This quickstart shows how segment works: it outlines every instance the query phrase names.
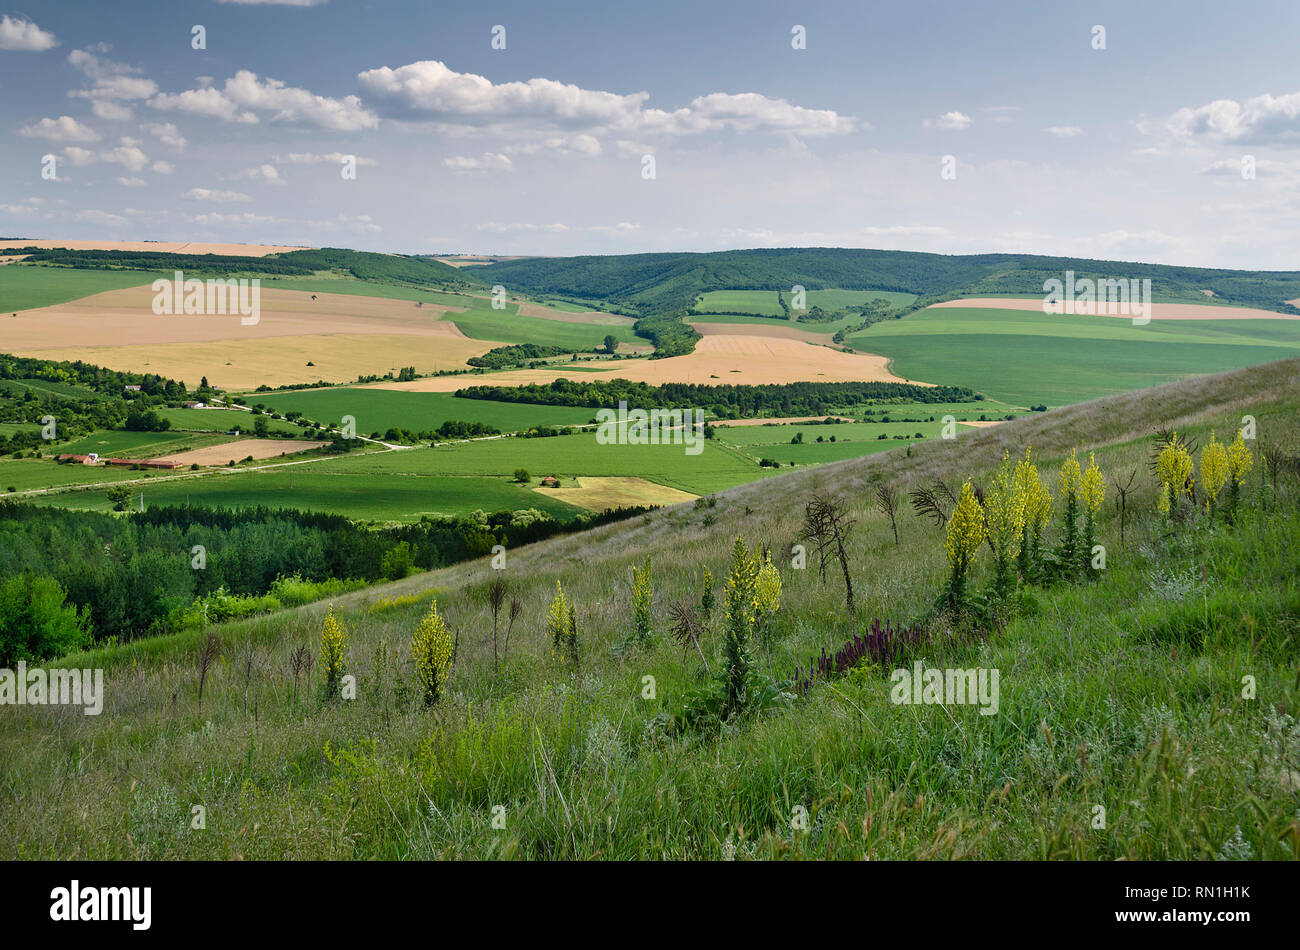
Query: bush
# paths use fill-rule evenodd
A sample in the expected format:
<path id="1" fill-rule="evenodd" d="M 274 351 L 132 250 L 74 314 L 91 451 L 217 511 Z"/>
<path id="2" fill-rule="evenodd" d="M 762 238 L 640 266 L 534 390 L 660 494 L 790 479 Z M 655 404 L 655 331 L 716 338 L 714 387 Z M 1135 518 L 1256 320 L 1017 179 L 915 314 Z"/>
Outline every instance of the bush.
<path id="1" fill-rule="evenodd" d="M 0 666 L 11 667 L 19 660 L 38 661 L 67 654 L 90 643 L 90 614 L 88 608 L 79 613 L 74 606 L 65 604 L 65 591 L 53 578 L 24 574 L 0 582 Z"/>
<path id="2" fill-rule="evenodd" d="M 395 580 L 404 578 L 411 572 L 412 564 L 410 543 L 402 541 L 384 553 L 381 559 L 381 572 L 386 579 Z"/>

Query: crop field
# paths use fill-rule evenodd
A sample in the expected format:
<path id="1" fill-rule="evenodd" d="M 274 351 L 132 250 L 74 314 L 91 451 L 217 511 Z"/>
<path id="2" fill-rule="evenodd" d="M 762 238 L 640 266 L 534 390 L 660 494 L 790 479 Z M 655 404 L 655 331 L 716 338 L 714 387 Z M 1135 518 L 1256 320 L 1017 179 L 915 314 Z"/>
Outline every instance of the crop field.
<path id="1" fill-rule="evenodd" d="M 196 432 L 213 432 L 224 433 L 234 429 L 244 432 L 252 431 L 257 417 L 244 410 L 211 408 L 197 409 L 182 408 L 178 409 L 166 408 L 157 411 L 159 415 L 171 422 L 172 429 Z M 272 434 L 293 437 L 302 437 L 307 431 L 293 423 L 262 416 Z"/>
<path id="2" fill-rule="evenodd" d="M 8 493 L 10 486 L 21 492 L 38 489 L 88 484 L 107 484 L 128 479 L 141 477 L 141 473 L 125 468 L 71 464 L 58 465 L 51 458 L 31 459 L 0 458 L 0 492 Z"/>
<path id="3" fill-rule="evenodd" d="M 738 485 L 762 476 L 764 471 L 735 449 L 706 440 L 699 455 L 686 455 L 682 445 L 653 445 L 599 444 L 593 431 L 573 435 L 528 439 L 516 437 L 491 439 L 459 444 L 337 459 L 322 464 L 327 471 L 375 475 L 457 475 L 508 476 L 517 468 L 525 468 L 534 479 L 549 476 L 634 476 L 698 495 Z"/>
<path id="4" fill-rule="evenodd" d="M 16 264 L 0 267 L 0 331 L 12 312 L 56 305 L 103 292 L 151 284 L 156 277 L 171 276 L 137 271 L 103 271 Z M 4 340 L 4 333 L 0 332 L 0 340 Z"/>
<path id="5" fill-rule="evenodd" d="M 141 432 L 114 430 L 100 430 L 86 437 L 57 446 L 58 454 L 86 454 L 95 453 L 103 457 L 152 458 L 229 441 L 226 437 L 214 434 L 194 434 L 181 431 Z"/>
<path id="6" fill-rule="evenodd" d="M 483 300 L 483 305 L 462 313 L 449 313 L 443 318 L 455 324 L 466 337 L 503 343 L 552 345 L 576 351 L 590 351 L 602 344 L 606 335 L 612 335 L 621 343 L 643 342 L 633 333 L 630 324 L 603 325 L 533 316 L 525 316 L 518 313 L 518 304 L 507 304 L 504 310 L 494 310 Z"/>
<path id="7" fill-rule="evenodd" d="M 1040 312 L 979 309 L 932 309 L 895 321 L 884 321 L 849 339 L 854 348 L 889 358 L 895 374 L 968 387 L 1021 407 L 1039 403 L 1058 406 L 1183 378 L 1287 358 L 1300 352 L 1300 321 L 1230 320 L 1183 321 L 1157 320 L 1142 326 L 1108 316 L 1048 316 Z"/>
<path id="8" fill-rule="evenodd" d="M 366 387 L 338 387 L 327 389 L 250 394 L 245 398 L 250 405 L 262 404 L 279 413 L 298 411 L 310 420 L 338 424 L 345 414 L 356 418 L 357 433 L 383 432 L 390 427 L 401 427 L 413 432 L 438 429 L 446 421 L 481 422 L 505 432 L 525 430 L 540 425 L 576 425 L 593 421 L 595 409 L 513 403 L 458 398 L 449 393 L 405 392 Z M 481 380 L 475 376 L 457 377 L 463 386 L 474 385 Z"/>
<path id="9" fill-rule="evenodd" d="M 747 313 L 782 317 L 785 313 L 778 300 L 778 290 L 721 290 L 705 292 L 697 300 L 695 306 L 696 311 L 716 310 L 724 314 L 740 314 Z M 890 307 L 902 307 L 916 299 L 914 294 L 897 292 L 868 290 L 826 289 L 806 291 L 806 302 L 809 309 L 815 306 L 827 311 L 835 311 L 847 307 L 863 304 L 872 299 L 884 300 Z M 790 290 L 784 292 L 787 305 L 791 304 Z"/>
<path id="10" fill-rule="evenodd" d="M 200 505 L 210 507 L 249 507 L 264 506 L 341 514 L 351 518 L 387 522 L 417 521 L 423 516 L 464 516 L 479 510 L 491 511 L 533 508 L 547 512 L 560 520 L 569 520 L 581 509 L 514 484 L 506 477 L 458 476 L 326 471 L 324 463 L 280 468 L 238 471 L 133 486 L 133 506 L 138 506 L 141 492 L 146 505 Z M 112 507 L 104 493 L 88 491 L 30 498 L 35 503 L 83 510 L 106 511 Z M 4 462 L 0 460 L 0 483 L 4 477 Z"/>

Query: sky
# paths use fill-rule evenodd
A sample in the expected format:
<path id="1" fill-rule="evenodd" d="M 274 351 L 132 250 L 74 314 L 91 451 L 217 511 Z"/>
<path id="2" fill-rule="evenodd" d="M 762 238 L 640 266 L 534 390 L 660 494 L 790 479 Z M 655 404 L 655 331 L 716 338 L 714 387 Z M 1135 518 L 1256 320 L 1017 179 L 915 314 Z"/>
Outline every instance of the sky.
<path id="1" fill-rule="evenodd" d="M 1300 4 L 1270 0 L 1091 0 L 804 0 L 800 2 L 433 2 L 426 0 L 94 0 L 0 1 L 0 237 L 302 244 L 398 252 L 563 255 L 799 246 L 871 247 L 952 253 L 1021 252 L 1246 269 L 1300 269 L 1300 72 L 1295 67 Z"/>

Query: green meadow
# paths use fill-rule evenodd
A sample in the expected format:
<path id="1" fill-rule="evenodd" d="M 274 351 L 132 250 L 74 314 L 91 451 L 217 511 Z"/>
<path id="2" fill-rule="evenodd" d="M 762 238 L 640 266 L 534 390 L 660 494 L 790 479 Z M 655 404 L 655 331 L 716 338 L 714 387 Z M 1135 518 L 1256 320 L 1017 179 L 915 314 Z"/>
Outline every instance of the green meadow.
<path id="1" fill-rule="evenodd" d="M 549 475 L 568 476 L 611 476 L 638 477 L 696 494 L 706 494 L 754 480 L 763 474 L 755 462 L 736 449 L 707 440 L 700 455 L 686 455 L 682 445 L 599 444 L 593 431 L 573 435 L 529 439 L 512 437 L 343 458 L 322 463 L 324 471 L 381 476 L 404 475 L 456 475 L 507 476 L 522 466 L 535 479 Z"/>
<path id="2" fill-rule="evenodd" d="M 746 313 L 773 316 L 783 316 L 785 312 L 778 301 L 778 290 L 721 290 L 706 292 L 697 298 L 695 309 L 699 311 L 717 310 L 727 314 Z M 897 292 L 869 290 L 825 289 L 806 291 L 806 302 L 809 309 L 815 306 L 827 311 L 834 311 L 861 304 L 873 299 L 883 300 L 895 308 L 907 305 L 915 299 L 915 294 Z M 789 291 L 784 291 L 787 305 L 791 303 Z"/>
<path id="3" fill-rule="evenodd" d="M 137 506 L 142 491 L 145 505 L 200 505 L 210 507 L 248 507 L 265 506 L 342 514 L 351 518 L 378 521 L 418 521 L 422 516 L 467 515 L 478 509 L 489 511 L 535 508 L 567 521 L 582 510 L 512 483 L 507 477 L 397 476 L 392 472 L 328 472 L 323 463 L 272 469 L 249 470 L 133 486 L 133 506 Z M 87 491 L 30 498 L 35 503 L 78 509 L 106 511 L 112 507 L 103 491 Z"/>
<path id="4" fill-rule="evenodd" d="M 904 319 L 881 322 L 849 339 L 854 348 L 891 358 L 894 373 L 906 378 L 966 386 L 1013 404 L 1058 406 L 1204 374 L 1285 359 L 1300 353 L 1300 321 L 1266 320 L 1184 321 L 1156 320 L 1139 327 L 1127 319 L 1103 316 L 1051 316 L 1039 313 L 988 309 L 956 308 L 915 313 Z"/>
<path id="5" fill-rule="evenodd" d="M 6 317 L 12 312 L 55 305 L 102 292 L 151 284 L 156 278 L 172 276 L 137 271 L 86 270 L 69 268 L 17 264 L 0 265 L 0 316 Z"/>
<path id="6" fill-rule="evenodd" d="M 307 418 L 319 422 L 338 423 L 345 414 L 356 418 L 358 433 L 382 432 L 391 427 L 402 427 L 414 432 L 437 429 L 447 421 L 481 422 L 505 432 L 525 430 L 540 425 L 575 425 L 593 421 L 595 409 L 500 402 L 460 398 L 444 393 L 426 393 L 356 387 L 337 387 L 317 390 L 247 394 L 246 399 L 250 405 L 262 404 L 277 412 L 299 411 Z M 480 384 L 485 380 L 477 376 L 465 376 L 465 386 Z"/>
<path id="7" fill-rule="evenodd" d="M 57 454 L 95 454 L 105 457 L 149 458 L 228 441 L 227 437 L 213 434 L 195 434 L 181 431 L 145 432 L 114 430 L 99 430 L 81 439 L 57 446 Z"/>

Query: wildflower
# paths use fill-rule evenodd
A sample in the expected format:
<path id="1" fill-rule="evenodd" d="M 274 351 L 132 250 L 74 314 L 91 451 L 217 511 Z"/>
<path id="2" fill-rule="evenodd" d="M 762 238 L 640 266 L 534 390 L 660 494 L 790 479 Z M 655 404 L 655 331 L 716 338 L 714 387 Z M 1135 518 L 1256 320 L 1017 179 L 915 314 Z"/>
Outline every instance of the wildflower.
<path id="1" fill-rule="evenodd" d="M 724 599 L 726 618 L 724 645 L 725 672 L 727 694 L 724 717 L 743 708 L 746 698 L 746 687 L 749 673 L 748 642 L 755 620 L 755 596 L 758 568 L 743 539 L 738 536 L 733 545 L 731 568 L 724 584 Z"/>
<path id="2" fill-rule="evenodd" d="M 1039 555 L 1043 533 L 1050 520 L 1052 512 L 1052 500 L 1050 492 L 1040 476 L 1031 458 L 1031 448 L 1027 448 L 1024 459 L 1017 464 L 1015 475 L 1016 489 L 1023 499 L 1025 518 L 1019 559 L 1020 573 L 1027 578 L 1036 576 L 1039 572 Z"/>
<path id="3" fill-rule="evenodd" d="M 1157 462 L 1157 475 L 1161 488 L 1158 506 L 1160 512 L 1167 515 L 1172 515 L 1181 494 L 1189 494 L 1188 483 L 1192 473 L 1193 465 L 1191 456 L 1175 432 L 1158 455 Z"/>
<path id="4" fill-rule="evenodd" d="M 1219 495 L 1230 476 L 1230 467 L 1228 451 L 1216 439 L 1212 430 L 1209 442 L 1202 447 L 1200 461 L 1200 481 L 1206 497 L 1206 511 L 1211 511 Z"/>
<path id="5" fill-rule="evenodd" d="M 644 565 L 641 569 L 632 567 L 633 579 L 632 592 L 634 625 L 637 641 L 643 645 L 648 645 L 652 637 L 652 603 L 653 593 L 651 579 L 651 557 L 647 555 Z"/>
<path id="6" fill-rule="evenodd" d="M 1102 472 L 1095 462 L 1095 453 L 1089 452 L 1089 465 L 1081 479 L 1080 496 L 1083 506 L 1084 529 L 1081 555 L 1084 566 L 1088 564 L 1095 545 L 1095 530 L 1096 516 L 1100 511 L 1105 498 L 1106 486 Z"/>
<path id="7" fill-rule="evenodd" d="M 963 601 L 966 573 L 976 552 L 985 539 L 986 531 L 983 511 L 969 481 L 963 483 L 960 497 L 947 526 L 945 549 L 952 568 L 952 577 L 949 590 L 949 604 L 954 607 L 959 607 Z"/>
<path id="8" fill-rule="evenodd" d="M 992 487 L 986 498 L 985 518 L 989 541 L 995 556 L 995 590 L 1000 595 L 1005 595 L 1014 579 L 1011 575 L 1011 564 L 1019 554 L 1027 521 L 1027 501 L 1010 463 L 1008 454 L 1004 453 L 1002 464 L 993 478 Z"/>
<path id="9" fill-rule="evenodd" d="M 782 585 L 779 573 L 768 554 L 763 558 L 763 562 L 755 577 L 754 606 L 756 617 L 764 624 L 768 623 L 780 608 Z"/>
<path id="10" fill-rule="evenodd" d="M 563 591 L 561 583 L 557 580 L 557 592 L 548 610 L 547 621 L 547 629 L 552 638 L 552 655 L 567 645 L 570 635 L 570 624 L 572 616 L 571 606 Z"/>
<path id="11" fill-rule="evenodd" d="M 432 705 L 437 702 L 449 675 L 453 649 L 452 637 L 438 612 L 435 599 L 413 635 L 411 649 L 416 668 L 417 681 L 426 705 Z"/>
<path id="12" fill-rule="evenodd" d="M 342 678 L 345 672 L 345 657 L 347 634 L 343 626 L 334 616 L 332 605 L 328 612 L 322 629 L 319 661 L 324 675 L 323 689 L 326 698 L 331 699 L 338 695 Z"/>
<path id="13" fill-rule="evenodd" d="M 1236 437 L 1227 450 L 1227 459 L 1230 476 L 1229 485 L 1229 504 L 1230 516 L 1235 515 L 1240 499 L 1240 489 L 1244 486 L 1247 475 L 1253 467 L 1253 460 L 1250 450 L 1246 447 L 1240 428 Z"/>

